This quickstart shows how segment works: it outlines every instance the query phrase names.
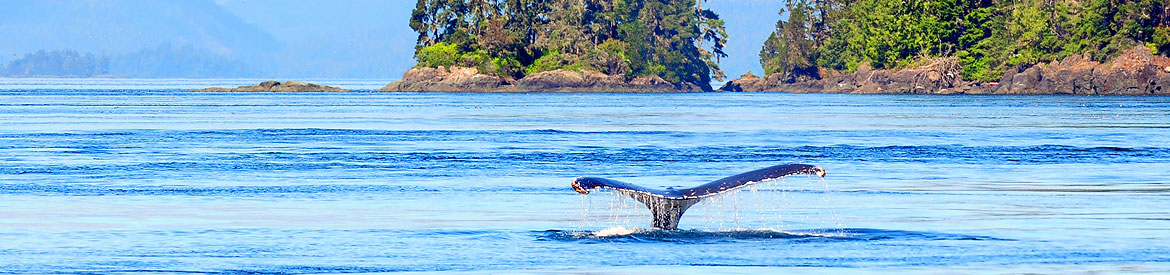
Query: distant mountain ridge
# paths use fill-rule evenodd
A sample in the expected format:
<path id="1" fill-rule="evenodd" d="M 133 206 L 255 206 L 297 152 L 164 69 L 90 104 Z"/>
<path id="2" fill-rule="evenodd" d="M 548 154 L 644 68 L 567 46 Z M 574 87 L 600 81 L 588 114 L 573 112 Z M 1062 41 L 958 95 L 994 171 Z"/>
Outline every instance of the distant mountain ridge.
<path id="1" fill-rule="evenodd" d="M 45 51 L 41 50 L 27 55 L 23 58 L 12 61 L 6 66 L 0 66 L 0 76 L 29 77 L 88 77 L 107 76 L 109 69 L 109 58 L 97 56 L 91 53 L 82 54 L 75 51 L 66 50 L 62 51 Z"/>
<path id="2" fill-rule="evenodd" d="M 232 77 L 257 75 L 256 69 L 247 66 L 247 61 L 280 49 L 280 43 L 270 34 L 248 23 L 210 0 L 166 0 L 146 1 L 124 0 L 41 0 L 37 1 L 4 1 L 0 14 L 0 39 L 11 40 L 0 43 L 0 64 L 5 64 L 39 51 L 72 51 L 91 54 L 110 59 L 110 74 L 138 77 Z M 61 76 L 69 76 L 69 72 L 60 72 Z"/>

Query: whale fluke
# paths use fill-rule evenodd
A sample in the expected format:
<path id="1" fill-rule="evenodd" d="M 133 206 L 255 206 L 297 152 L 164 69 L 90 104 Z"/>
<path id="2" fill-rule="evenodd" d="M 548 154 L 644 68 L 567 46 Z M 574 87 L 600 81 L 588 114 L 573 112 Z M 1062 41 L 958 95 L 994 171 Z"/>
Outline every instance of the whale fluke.
<path id="1" fill-rule="evenodd" d="M 710 182 L 693 188 L 681 189 L 668 188 L 665 190 L 651 189 L 620 181 L 594 177 L 580 177 L 573 180 L 572 185 L 573 189 L 582 194 L 588 194 L 592 188 L 607 188 L 631 197 L 647 206 L 651 212 L 653 219 L 653 228 L 668 230 L 676 230 L 681 217 L 687 209 L 697 203 L 702 199 L 745 186 L 765 181 L 772 180 L 795 174 L 807 174 L 825 177 L 825 170 L 817 166 L 801 164 L 788 164 L 769 167 L 743 173 Z"/>

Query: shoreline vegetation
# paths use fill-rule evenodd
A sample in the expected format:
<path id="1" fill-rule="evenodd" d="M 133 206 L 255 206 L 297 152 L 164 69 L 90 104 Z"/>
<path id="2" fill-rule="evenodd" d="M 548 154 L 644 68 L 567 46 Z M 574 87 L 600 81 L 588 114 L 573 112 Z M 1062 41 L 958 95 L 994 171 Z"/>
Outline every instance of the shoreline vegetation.
<path id="1" fill-rule="evenodd" d="M 404 74 L 402 81 L 391 83 L 382 91 L 495 92 L 551 91 L 556 92 L 690 92 L 713 91 L 709 84 L 712 79 L 721 81 L 726 77 L 719 65 L 719 59 L 728 56 L 723 50 L 728 38 L 719 15 L 703 6 L 704 0 L 555 0 L 543 1 L 509 0 L 490 1 L 474 0 L 418 0 L 409 25 L 417 34 L 415 52 L 416 66 Z"/>
<path id="2" fill-rule="evenodd" d="M 855 71 L 818 79 L 795 80 L 779 74 L 769 75 L 763 78 L 749 74 L 726 83 L 719 91 L 736 92 L 752 91 L 761 92 L 881 94 L 1060 94 L 1085 95 L 1170 96 L 1170 58 L 1151 54 L 1145 46 L 1137 46 L 1104 63 L 1082 56 L 1070 56 L 1060 61 L 1024 66 L 1008 72 L 998 81 L 967 81 L 962 78 L 958 62 L 953 58 L 938 58 L 925 65 L 907 68 L 880 70 L 874 70 L 865 65 Z"/>
<path id="3" fill-rule="evenodd" d="M 1170 4 L 1162 0 L 927 0 L 904 1 L 864 0 L 787 0 L 783 15 L 758 55 L 765 74 L 759 77 L 749 71 L 715 91 L 709 84 L 727 77 L 719 65 L 728 36 L 718 14 L 702 6 L 706 0 L 537 0 L 418 0 L 408 25 L 417 33 L 414 58 L 419 62 L 400 79 L 379 90 L 387 92 L 456 92 L 481 93 L 534 92 L 703 92 L 707 91 L 884 94 L 1041 94 L 1170 96 Z M 327 91 L 325 86 L 289 86 L 259 84 L 232 89 L 212 88 L 197 91 Z"/>
<path id="4" fill-rule="evenodd" d="M 749 72 L 725 84 L 719 91 L 822 93 L 1170 95 L 1170 5 L 1156 0 L 1054 0 L 1050 1 L 934 0 L 893 2 L 877 0 L 788 0 L 782 18 L 761 50 L 760 59 L 766 73 L 762 78 Z M 419 62 L 399 80 L 384 87 L 382 91 L 435 92 L 685 92 L 712 91 L 709 82 L 727 77 L 717 64 L 728 38 L 719 15 L 702 7 L 704 0 L 538 1 L 418 0 L 409 25 L 418 33 L 415 57 Z"/>
<path id="5" fill-rule="evenodd" d="M 861 0 L 787 0 L 785 12 L 790 16 L 779 21 L 759 54 L 765 71 L 765 77 L 749 75 L 730 81 L 721 91 L 771 91 L 836 93 L 1003 94 L 1160 95 L 1170 95 L 1170 21 L 1170 4 L 1164 0 L 927 0 L 905 1 Z"/>

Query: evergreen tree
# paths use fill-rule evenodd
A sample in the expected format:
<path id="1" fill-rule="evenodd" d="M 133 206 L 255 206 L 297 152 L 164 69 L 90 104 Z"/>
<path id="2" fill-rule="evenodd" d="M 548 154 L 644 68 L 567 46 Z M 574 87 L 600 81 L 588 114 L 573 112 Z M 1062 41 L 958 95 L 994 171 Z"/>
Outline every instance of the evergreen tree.
<path id="1" fill-rule="evenodd" d="M 722 79 L 725 75 L 718 65 L 720 59 L 727 56 L 723 50 L 728 38 L 722 21 L 716 13 L 703 8 L 700 0 L 418 0 L 409 26 L 418 33 L 415 56 L 419 61 L 419 66 L 458 66 L 477 67 L 483 72 L 515 77 L 556 69 L 593 70 L 613 75 L 623 75 L 627 77 L 658 76 L 676 84 L 689 83 L 708 88 L 711 77 Z"/>
<path id="2" fill-rule="evenodd" d="M 779 21 L 760 53 L 761 62 L 767 74 L 780 74 L 789 79 L 819 77 L 821 70 L 850 71 L 865 63 L 875 68 L 897 68 L 909 66 L 927 58 L 957 57 L 963 65 L 964 79 L 991 81 L 999 78 L 1009 69 L 1057 60 L 1073 55 L 1086 55 L 1097 60 L 1104 60 L 1140 43 L 1163 55 L 1170 51 L 1170 4 L 1164 0 L 918 0 L 896 1 L 866 0 L 787 0 L 787 18 Z"/>

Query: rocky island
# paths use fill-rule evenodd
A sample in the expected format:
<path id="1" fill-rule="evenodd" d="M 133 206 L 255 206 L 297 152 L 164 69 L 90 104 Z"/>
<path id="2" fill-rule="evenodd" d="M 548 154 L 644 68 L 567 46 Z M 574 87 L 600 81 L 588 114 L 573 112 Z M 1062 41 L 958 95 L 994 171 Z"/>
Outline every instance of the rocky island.
<path id="1" fill-rule="evenodd" d="M 298 81 L 287 81 L 283 82 L 273 81 L 265 81 L 256 85 L 246 86 L 242 86 L 235 88 L 225 88 L 215 87 L 195 90 L 192 92 L 348 92 L 349 90 L 333 87 Z"/>
<path id="2" fill-rule="evenodd" d="M 781 18 L 759 52 L 764 76 L 750 74 L 728 82 L 718 91 L 769 91 L 807 93 L 1016 94 L 1131 95 L 1170 95 L 1170 6 L 1163 0 L 1074 1 L 1070 0 L 1007 2 L 999 1 L 926 1 L 894 2 L 877 0 L 833 1 L 787 0 Z M 436 92 L 688 92 L 711 91 L 710 82 L 727 77 L 718 65 L 728 38 L 719 15 L 703 7 L 703 0 L 621 1 L 608 4 L 589 1 L 539 1 L 528 6 L 466 0 L 438 1 L 418 0 L 409 25 L 418 33 L 415 56 L 419 63 L 381 91 Z"/>
<path id="3" fill-rule="evenodd" d="M 393 82 L 380 90 L 392 92 L 555 92 L 596 92 L 615 93 L 630 92 L 643 93 L 666 92 L 704 92 L 702 87 L 689 83 L 675 85 L 657 76 L 643 76 L 628 80 L 623 76 L 610 75 L 591 70 L 573 71 L 560 69 L 532 74 L 519 80 L 480 73 L 477 68 L 459 67 L 448 68 L 441 66 L 437 68 L 424 67 L 411 69 L 406 72 L 402 80 Z"/>
<path id="4" fill-rule="evenodd" d="M 1042 64 L 1030 65 L 1005 73 L 1001 79 L 989 82 L 964 80 L 955 59 L 936 59 L 925 65 L 895 70 L 874 70 L 865 65 L 853 72 L 817 79 L 809 79 L 793 81 L 777 74 L 762 78 L 750 74 L 728 82 L 718 90 L 733 92 L 751 91 L 768 92 L 881 94 L 1050 94 L 1097 95 L 1170 96 L 1170 58 L 1151 54 L 1147 48 L 1138 46 L 1109 61 L 1102 63 L 1083 56 L 1071 56 L 1059 61 Z"/>
<path id="5" fill-rule="evenodd" d="M 596 2 L 592 1 L 538 1 L 520 6 L 508 1 L 473 1 L 469 0 L 437 1 L 419 0 L 411 18 L 410 27 L 418 33 L 415 55 L 418 64 L 404 74 L 402 80 L 387 85 L 381 91 L 428 92 L 693 92 L 712 91 L 709 83 L 713 78 L 720 80 L 724 77 L 717 60 L 727 55 L 722 51 L 727 39 L 722 21 L 716 13 L 702 7 L 702 1 L 680 0 Z"/>
<path id="6" fill-rule="evenodd" d="M 799 0 L 788 0 L 787 7 L 790 16 L 777 22 L 775 30 L 761 49 L 760 58 L 765 77 L 748 74 L 724 84 L 720 91 L 775 91 L 805 93 L 1001 94 L 1145 95 L 1170 96 L 1170 23 L 1170 5 L 1163 0 L 1081 1 L 1069 0 L 1008 2 L 989 1 L 977 2 L 893 2 L 873 0 L 848 1 L 842 6 Z"/>

